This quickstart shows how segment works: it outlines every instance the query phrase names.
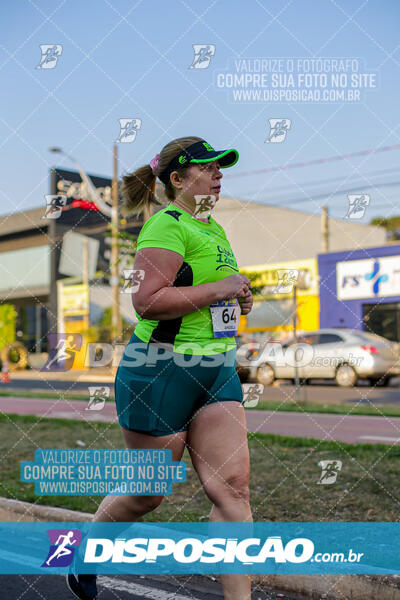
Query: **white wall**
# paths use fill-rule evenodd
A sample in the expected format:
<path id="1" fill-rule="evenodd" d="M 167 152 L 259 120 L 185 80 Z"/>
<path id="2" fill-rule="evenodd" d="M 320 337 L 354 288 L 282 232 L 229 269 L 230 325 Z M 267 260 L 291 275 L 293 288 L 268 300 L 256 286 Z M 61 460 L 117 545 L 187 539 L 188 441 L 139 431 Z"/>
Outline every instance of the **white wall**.
<path id="1" fill-rule="evenodd" d="M 321 217 L 300 211 L 259 204 L 221 196 L 212 213 L 215 220 L 223 226 L 236 257 L 239 266 L 250 265 L 305 258 L 312 258 L 322 251 L 321 234 Z M 360 224 L 355 222 L 329 218 L 330 235 L 329 251 L 335 251 L 383 245 L 387 242 L 384 228 Z"/>

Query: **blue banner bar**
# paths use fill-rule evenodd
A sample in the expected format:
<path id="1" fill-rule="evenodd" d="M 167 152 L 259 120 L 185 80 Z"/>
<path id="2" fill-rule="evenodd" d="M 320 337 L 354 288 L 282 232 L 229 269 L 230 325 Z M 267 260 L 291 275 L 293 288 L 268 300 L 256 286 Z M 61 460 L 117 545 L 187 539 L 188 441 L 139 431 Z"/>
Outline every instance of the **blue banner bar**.
<path id="1" fill-rule="evenodd" d="M 211 574 L 236 573 L 259 574 L 336 574 L 400 574 L 400 523 L 367 523 L 321 522 L 207 523 L 176 522 L 160 523 L 83 523 L 79 522 L 15 523 L 0 523 L 0 574 L 62 574 L 68 572 L 110 574 Z"/>
<path id="2" fill-rule="evenodd" d="M 173 461 L 171 449 L 108 450 L 104 449 L 36 449 L 34 461 L 20 461 L 20 477 L 21 481 L 35 484 L 35 494 L 42 495 L 170 495 L 172 491 L 172 483 L 186 481 L 186 464 L 182 461 Z"/>

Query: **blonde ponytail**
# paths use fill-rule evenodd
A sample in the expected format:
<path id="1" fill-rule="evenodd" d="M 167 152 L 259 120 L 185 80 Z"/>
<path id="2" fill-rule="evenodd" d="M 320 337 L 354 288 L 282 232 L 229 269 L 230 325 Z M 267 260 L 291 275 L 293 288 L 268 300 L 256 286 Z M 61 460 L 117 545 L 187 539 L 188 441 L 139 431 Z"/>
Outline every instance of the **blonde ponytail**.
<path id="1" fill-rule="evenodd" d="M 155 194 L 156 182 L 156 174 L 154 174 L 149 164 L 138 169 L 131 174 L 122 177 L 122 186 L 121 191 L 124 201 L 122 212 L 127 215 L 139 214 L 152 205 L 161 205 L 161 202 L 157 199 Z"/>
<path id="2" fill-rule="evenodd" d="M 153 172 L 152 167 L 148 164 L 138 169 L 131 174 L 122 177 L 123 182 L 121 190 L 124 201 L 124 205 L 122 211 L 125 215 L 132 214 L 139 214 L 154 205 L 159 206 L 163 204 L 156 197 L 156 180 L 157 176 L 163 173 L 170 163 L 180 152 L 196 142 L 201 141 L 203 138 L 191 136 L 193 137 L 176 138 L 164 146 L 159 155 L 158 160 L 158 167 L 156 173 Z M 164 187 L 164 194 L 168 200 L 173 201 L 175 197 L 175 189 L 170 180 Z M 176 170 L 183 175 L 190 168 L 190 163 Z"/>

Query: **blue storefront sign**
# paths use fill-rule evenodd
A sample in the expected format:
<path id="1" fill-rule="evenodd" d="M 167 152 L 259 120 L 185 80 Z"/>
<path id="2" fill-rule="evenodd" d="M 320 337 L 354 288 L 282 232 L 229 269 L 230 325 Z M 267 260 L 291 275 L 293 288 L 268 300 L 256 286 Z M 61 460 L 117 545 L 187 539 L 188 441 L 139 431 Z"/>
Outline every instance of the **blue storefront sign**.
<path id="1" fill-rule="evenodd" d="M 318 255 L 318 265 L 320 280 L 320 328 L 337 327 L 373 331 L 371 316 L 377 323 L 378 333 L 399 341 L 400 317 L 400 244 L 389 244 L 385 246 L 322 254 Z M 379 314 L 383 314 L 383 310 L 391 323 L 387 331 L 379 330 Z"/>

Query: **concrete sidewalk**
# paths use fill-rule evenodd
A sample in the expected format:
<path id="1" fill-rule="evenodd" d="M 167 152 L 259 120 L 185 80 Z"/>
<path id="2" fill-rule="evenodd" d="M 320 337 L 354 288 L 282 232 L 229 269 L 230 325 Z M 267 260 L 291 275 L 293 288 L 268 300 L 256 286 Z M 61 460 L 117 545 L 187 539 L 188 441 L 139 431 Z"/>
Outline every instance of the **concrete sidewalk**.
<path id="1" fill-rule="evenodd" d="M 10 378 L 17 380 L 25 380 L 52 381 L 56 380 L 63 381 L 89 382 L 110 383 L 114 381 L 117 368 L 94 368 L 82 370 L 56 371 L 51 371 L 47 372 L 34 369 L 15 371 L 10 372 Z"/>

